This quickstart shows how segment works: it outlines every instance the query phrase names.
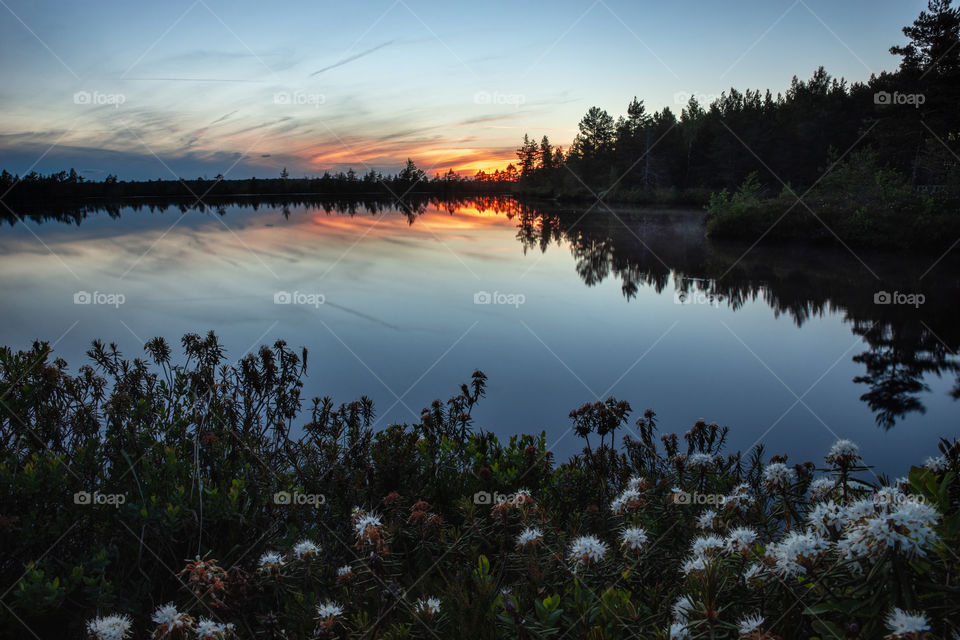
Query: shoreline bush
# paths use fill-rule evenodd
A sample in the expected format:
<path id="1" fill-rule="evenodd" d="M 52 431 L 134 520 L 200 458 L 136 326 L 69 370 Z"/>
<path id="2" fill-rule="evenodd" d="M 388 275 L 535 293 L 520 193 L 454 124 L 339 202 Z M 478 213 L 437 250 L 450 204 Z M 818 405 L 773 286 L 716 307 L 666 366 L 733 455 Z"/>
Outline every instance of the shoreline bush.
<path id="1" fill-rule="evenodd" d="M 852 152 L 849 157 L 835 163 L 822 179 L 808 191 L 799 193 L 786 185 L 775 198 L 765 194 L 754 173 L 749 175 L 737 190 L 732 193 L 725 189 L 713 195 L 706 207 L 705 225 L 707 237 L 758 241 L 765 239 L 776 241 L 799 240 L 829 243 L 839 242 L 856 247 L 921 251 L 948 246 L 960 233 L 960 198 L 954 190 L 922 191 L 911 187 L 905 177 L 895 170 L 881 167 L 873 151 Z"/>

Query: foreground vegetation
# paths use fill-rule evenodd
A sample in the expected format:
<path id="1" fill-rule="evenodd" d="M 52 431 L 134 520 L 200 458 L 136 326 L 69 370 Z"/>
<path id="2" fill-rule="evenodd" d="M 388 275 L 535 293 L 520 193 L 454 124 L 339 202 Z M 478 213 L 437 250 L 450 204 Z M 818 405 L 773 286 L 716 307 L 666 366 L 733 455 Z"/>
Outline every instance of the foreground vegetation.
<path id="1" fill-rule="evenodd" d="M 723 453 L 728 430 L 699 422 L 683 435 L 656 436 L 657 416 L 648 410 L 630 427 L 631 405 L 612 398 L 571 411 L 572 430 L 588 444 L 581 454 L 555 466 L 544 436 L 514 436 L 506 444 L 474 427 L 470 412 L 485 393 L 485 376 L 477 371 L 452 399 L 425 408 L 419 423 L 372 431 L 374 408 L 367 398 L 336 407 L 327 397 L 310 402 L 302 429 L 296 431 L 307 353 L 294 353 L 281 341 L 229 366 L 215 336 L 184 336 L 182 359 L 160 338 L 146 344 L 146 359 L 124 360 L 114 347 L 93 344 L 90 364 L 72 376 L 42 343 L 25 352 L 0 349 L 0 480 L 3 599 L 0 627 L 15 636 L 108 638 L 438 638 L 459 636 L 475 638 L 897 638 L 947 637 L 960 626 L 958 537 L 960 533 L 960 443 L 941 441 L 941 453 L 894 482 L 871 474 L 850 441 L 837 441 L 820 467 L 753 450 L 746 455 Z M 629 430 L 619 450 L 613 447 L 618 430 Z"/>

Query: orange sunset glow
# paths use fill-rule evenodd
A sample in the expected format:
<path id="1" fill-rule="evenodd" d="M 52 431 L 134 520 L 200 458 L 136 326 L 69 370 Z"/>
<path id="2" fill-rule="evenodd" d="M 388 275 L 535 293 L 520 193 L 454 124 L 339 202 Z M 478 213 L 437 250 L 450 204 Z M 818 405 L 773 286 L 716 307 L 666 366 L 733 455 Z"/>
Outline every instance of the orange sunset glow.
<path id="1" fill-rule="evenodd" d="M 480 171 L 491 173 L 516 161 L 514 149 L 491 149 L 460 147 L 455 148 L 443 147 L 422 147 L 410 146 L 405 148 L 393 149 L 389 153 L 416 159 L 421 168 L 429 175 L 437 173 L 445 174 L 451 169 L 460 176 L 471 176 Z M 385 161 L 385 153 L 371 143 L 366 145 L 354 147 L 341 144 L 325 150 L 312 152 L 310 156 L 310 164 L 317 171 L 332 170 L 337 167 L 351 167 L 359 173 L 367 172 L 370 167 L 378 166 Z"/>

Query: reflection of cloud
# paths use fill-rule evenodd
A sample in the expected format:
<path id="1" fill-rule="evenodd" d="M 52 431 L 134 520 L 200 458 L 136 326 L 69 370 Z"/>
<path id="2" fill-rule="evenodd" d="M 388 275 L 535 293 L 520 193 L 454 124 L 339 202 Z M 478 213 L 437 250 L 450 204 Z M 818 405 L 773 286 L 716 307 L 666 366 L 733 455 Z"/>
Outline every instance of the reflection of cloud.
<path id="1" fill-rule="evenodd" d="M 329 301 L 325 301 L 325 306 L 339 309 L 345 312 L 394 330 L 401 330 L 398 326 L 388 323 L 385 321 L 342 305 L 337 304 Z"/>
<path id="2" fill-rule="evenodd" d="M 339 67 L 368 55 L 393 43 L 395 41 L 391 40 L 356 54 L 340 60 L 336 62 L 310 74 L 311 76 L 315 76 L 329 70 Z"/>

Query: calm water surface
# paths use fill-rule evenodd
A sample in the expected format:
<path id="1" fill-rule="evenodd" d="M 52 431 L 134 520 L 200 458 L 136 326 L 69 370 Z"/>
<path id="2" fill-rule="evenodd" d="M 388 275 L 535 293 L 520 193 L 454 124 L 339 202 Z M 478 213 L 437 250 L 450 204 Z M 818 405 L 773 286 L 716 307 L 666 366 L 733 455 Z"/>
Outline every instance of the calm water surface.
<path id="1" fill-rule="evenodd" d="M 202 211 L 159 207 L 87 212 L 81 219 L 29 217 L 0 229 L 0 343 L 26 349 L 35 338 L 55 342 L 55 352 L 76 370 L 93 338 L 116 342 L 127 356 L 140 356 L 146 339 L 162 335 L 175 344 L 183 333 L 216 330 L 233 358 L 280 338 L 311 351 L 305 397 L 329 395 L 341 403 L 367 394 L 376 402 L 378 426 L 415 421 L 432 399 L 451 397 L 476 368 L 489 375 L 488 395 L 475 410 L 476 425 L 502 435 L 545 430 L 552 449 L 563 458 L 583 445 L 569 430 L 568 412 L 581 404 L 612 395 L 631 402 L 636 416 L 648 407 L 658 412 L 662 431 L 686 431 L 698 418 L 731 427 L 731 447 L 746 449 L 761 441 L 773 453 L 818 461 L 835 437 L 849 437 L 860 443 L 867 461 L 896 476 L 935 451 L 938 437 L 957 435 L 958 272 L 956 260 L 934 256 L 897 257 L 809 248 L 753 248 L 704 240 L 699 211 L 569 209 L 489 199 L 400 210 L 390 207 L 294 205 L 230 206 Z M 77 292 L 123 294 L 123 304 L 74 304 Z M 874 304 L 877 292 L 924 295 L 923 304 Z"/>

